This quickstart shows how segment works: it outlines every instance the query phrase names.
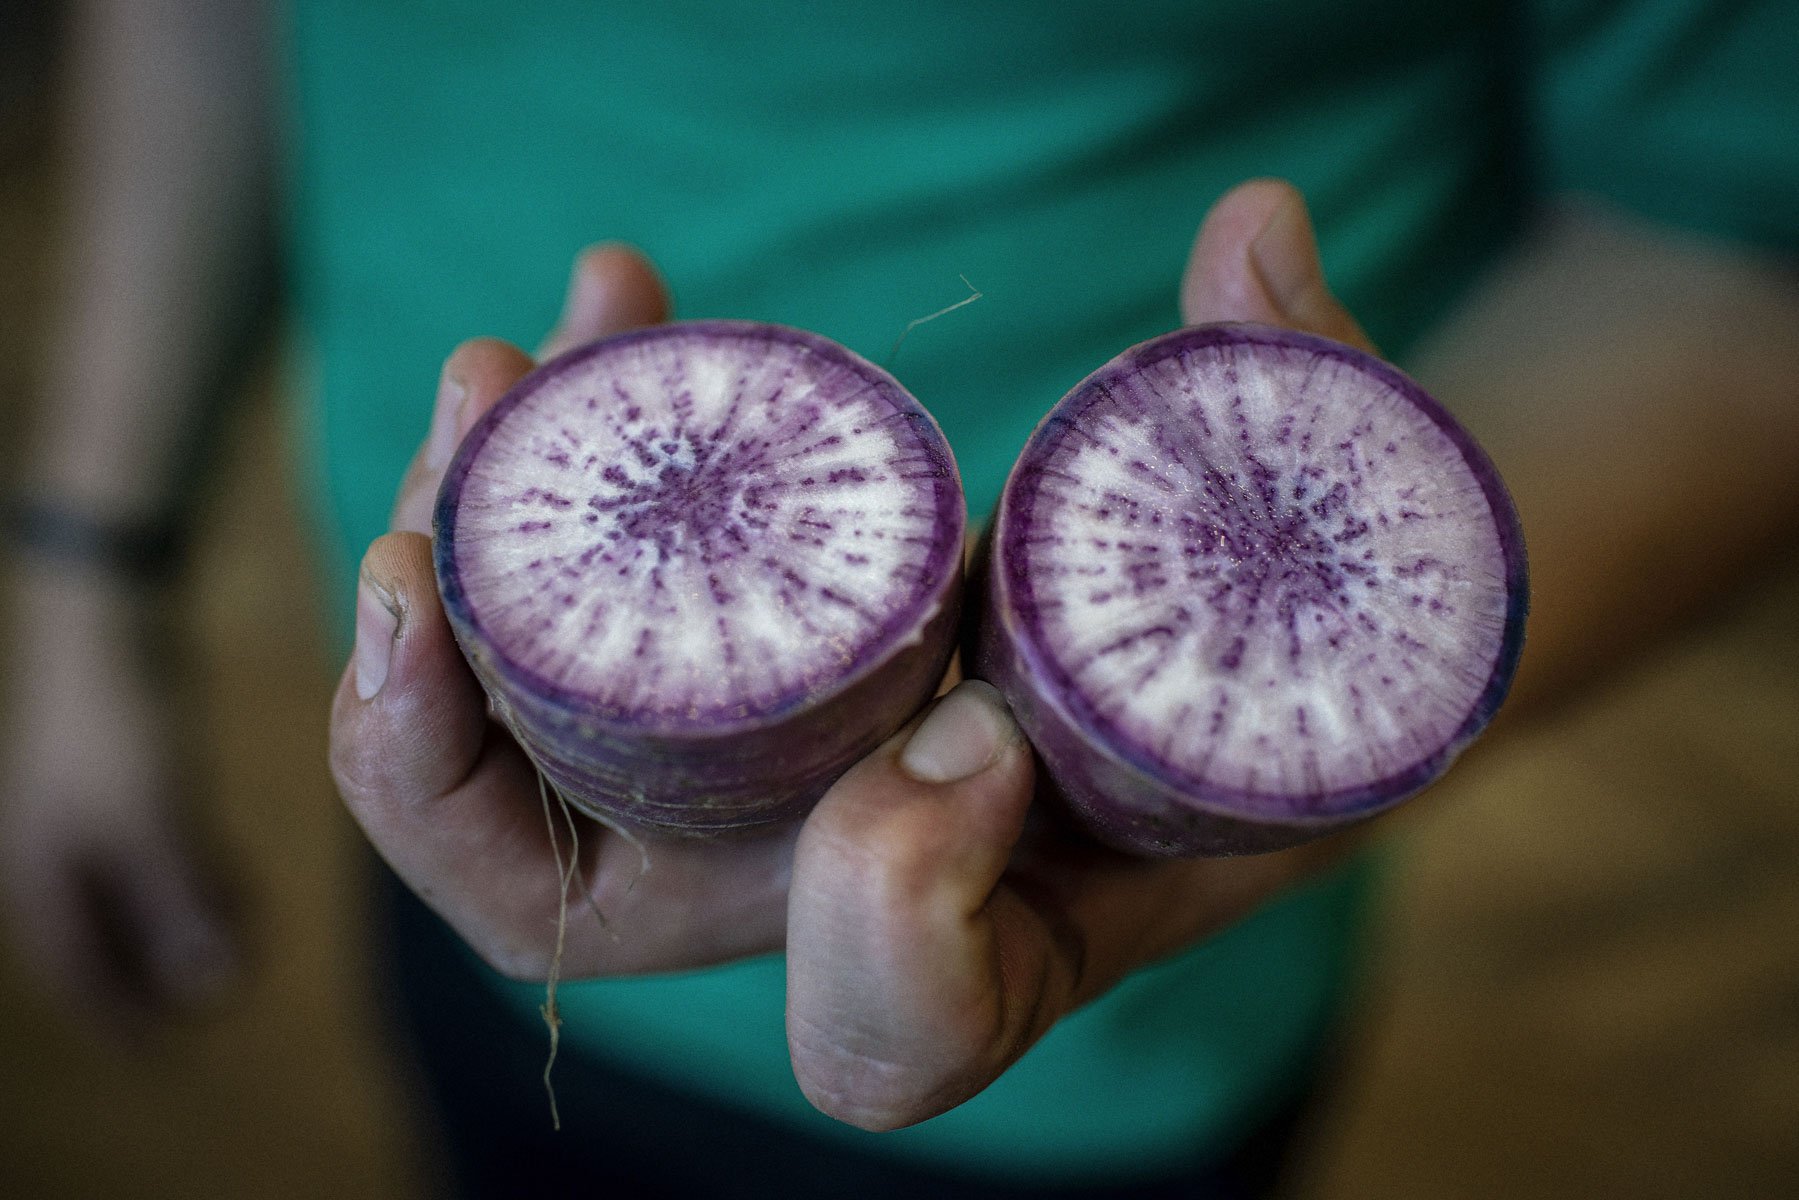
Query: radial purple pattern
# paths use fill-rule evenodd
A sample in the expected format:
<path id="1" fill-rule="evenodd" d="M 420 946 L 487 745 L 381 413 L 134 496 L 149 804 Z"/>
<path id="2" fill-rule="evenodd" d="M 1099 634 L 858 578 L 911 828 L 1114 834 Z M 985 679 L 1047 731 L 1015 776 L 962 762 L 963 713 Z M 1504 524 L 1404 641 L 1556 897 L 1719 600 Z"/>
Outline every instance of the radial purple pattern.
<path id="1" fill-rule="evenodd" d="M 1490 716 L 1515 664 L 1522 622 L 1523 562 L 1515 515 L 1489 463 L 1442 409 L 1391 367 L 1336 343 L 1259 326 L 1213 326 L 1169 335 L 1126 353 L 1077 387 L 1034 434 L 1002 498 L 984 661 L 1006 677 L 1028 727 L 1036 721 L 1049 765 L 1080 774 L 1082 751 L 1056 744 L 1073 738 L 1108 758 L 1107 778 L 1136 775 L 1154 785 L 1141 810 L 1176 808 L 1320 828 L 1422 787 Z M 1067 789 L 1109 805 L 1092 777 Z"/>
<path id="2" fill-rule="evenodd" d="M 789 738 L 768 793 L 790 800 L 845 754 L 879 739 L 923 700 L 946 654 L 958 591 L 964 508 L 953 461 L 933 421 L 890 376 L 832 343 L 801 331 L 741 322 L 700 322 L 639 331 L 577 350 L 525 377 L 470 433 L 448 472 L 437 509 L 437 565 L 447 611 L 473 666 L 546 771 L 574 792 L 621 793 L 642 819 L 672 821 L 696 788 L 717 813 L 760 806 L 753 765 L 732 779 L 706 754 L 770 755 L 770 743 L 729 739 L 778 732 Z M 876 685 L 896 693 L 820 715 L 833 700 Z"/>

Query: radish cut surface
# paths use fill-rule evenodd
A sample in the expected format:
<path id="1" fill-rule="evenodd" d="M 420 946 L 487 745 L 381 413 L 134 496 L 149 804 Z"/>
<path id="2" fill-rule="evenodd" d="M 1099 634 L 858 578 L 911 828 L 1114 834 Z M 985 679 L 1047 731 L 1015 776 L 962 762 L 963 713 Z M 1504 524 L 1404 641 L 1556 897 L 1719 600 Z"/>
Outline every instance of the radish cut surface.
<path id="1" fill-rule="evenodd" d="M 449 470 L 437 508 L 437 568 L 447 610 L 466 654 L 516 735 L 570 800 L 592 811 L 648 825 L 704 830 L 777 820 L 816 796 L 843 769 L 898 726 L 932 693 L 952 645 L 965 515 L 952 457 L 932 419 L 891 377 L 830 341 L 795 330 L 741 322 L 697 322 L 630 333 L 577 350 L 525 377 L 472 431 Z"/>
<path id="2" fill-rule="evenodd" d="M 1361 818 L 1415 793 L 1439 775 L 1493 715 L 1509 683 L 1521 647 L 1526 588 L 1522 540 L 1513 507 L 1487 458 L 1441 407 L 1390 365 L 1334 342 L 1271 328 L 1234 325 L 1183 330 L 1134 348 L 1080 384 L 1037 429 L 1009 481 L 996 522 L 978 668 L 1004 690 L 1062 790 L 1097 835 L 1125 849 L 1156 854 L 1232 853 L 1279 848 Z"/>

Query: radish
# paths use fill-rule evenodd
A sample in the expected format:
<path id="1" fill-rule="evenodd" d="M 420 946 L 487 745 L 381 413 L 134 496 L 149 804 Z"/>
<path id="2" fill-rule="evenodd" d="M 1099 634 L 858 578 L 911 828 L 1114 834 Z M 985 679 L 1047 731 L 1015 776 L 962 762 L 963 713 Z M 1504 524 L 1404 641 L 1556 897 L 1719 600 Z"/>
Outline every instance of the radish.
<path id="1" fill-rule="evenodd" d="M 1243 854 L 1293 845 L 1384 810 L 1430 784 L 1490 720 L 1505 695 L 1521 651 L 1527 591 L 1522 535 L 1514 508 L 1490 461 L 1446 411 L 1399 371 L 1360 351 L 1317 337 L 1254 325 L 1217 325 L 1180 330 L 1130 349 L 1083 381 L 1039 425 L 1007 482 L 990 537 L 973 672 L 1001 688 L 1075 816 L 1099 839 L 1133 853 L 1164 856 Z"/>
<path id="2" fill-rule="evenodd" d="M 567 802 L 604 820 L 673 832 L 712 833 L 778 821 L 802 811 L 849 766 L 905 722 L 933 694 L 955 645 L 966 518 L 953 456 L 934 421 L 890 375 L 822 336 L 750 322 L 706 321 L 661 326 L 599 341 L 547 363 L 520 381 L 470 432 L 449 468 L 436 504 L 435 562 L 445 608 L 459 644 L 501 719 Z"/>

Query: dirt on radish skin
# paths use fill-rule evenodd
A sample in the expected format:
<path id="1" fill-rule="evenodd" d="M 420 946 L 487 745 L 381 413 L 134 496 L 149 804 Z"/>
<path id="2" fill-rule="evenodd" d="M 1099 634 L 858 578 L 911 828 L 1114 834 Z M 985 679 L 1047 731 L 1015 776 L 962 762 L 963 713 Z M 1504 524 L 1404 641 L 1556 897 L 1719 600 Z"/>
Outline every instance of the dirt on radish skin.
<path id="1" fill-rule="evenodd" d="M 822 337 L 782 327 L 720 320 L 660 326 L 593 343 L 544 365 L 521 381 L 473 428 L 448 470 L 436 507 L 436 567 L 447 613 L 462 649 L 500 714 L 553 786 L 576 807 L 602 819 L 674 832 L 710 833 L 771 823 L 802 812 L 840 773 L 901 725 L 931 696 L 953 650 L 960 598 L 964 503 L 952 455 L 934 421 L 887 373 Z"/>
<path id="2" fill-rule="evenodd" d="M 1487 724 L 1503 699 L 1521 651 L 1528 588 L 1519 519 L 1491 462 L 1445 410 L 1393 367 L 1351 348 L 1312 336 L 1247 324 L 1181 330 L 1131 349 L 1078 385 L 1037 428 L 1007 483 L 994 524 L 973 656 L 976 674 L 1001 688 L 1077 818 L 1098 838 L 1129 852 L 1171 856 L 1261 852 L 1295 844 L 1370 816 L 1424 789 Z"/>

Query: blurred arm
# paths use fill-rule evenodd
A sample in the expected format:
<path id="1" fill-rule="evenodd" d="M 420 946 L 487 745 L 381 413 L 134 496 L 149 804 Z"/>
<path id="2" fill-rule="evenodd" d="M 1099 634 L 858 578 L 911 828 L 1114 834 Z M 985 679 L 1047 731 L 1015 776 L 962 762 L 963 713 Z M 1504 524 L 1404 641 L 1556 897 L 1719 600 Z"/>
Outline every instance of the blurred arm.
<path id="1" fill-rule="evenodd" d="M 67 514 L 63 527 L 153 531 L 182 521 L 191 501 L 191 447 L 254 301 L 265 294 L 267 203 L 261 5 L 240 0 L 88 0 L 73 6 L 63 83 L 65 187 L 58 273 L 64 292 L 50 321 L 34 437 L 26 443 L 17 490 L 44 511 Z M 150 662 L 150 650 L 164 648 L 147 624 L 157 593 L 119 563 L 26 539 L 11 563 L 6 724 L 0 727 L 0 892 L 13 941 L 46 986 L 98 1028 L 117 1028 L 171 1002 L 206 1000 L 232 973 L 232 949 L 217 896 L 194 852 L 168 699 L 169 675 Z"/>
<path id="2" fill-rule="evenodd" d="M 63 138 L 67 200 L 61 274 L 66 292 L 49 332 L 49 358 L 33 453 L 25 459 L 25 490 L 96 520 L 127 525 L 162 519 L 174 501 L 181 447 L 203 393 L 218 374 L 223 332 L 239 321 L 266 268 L 267 183 L 262 5 L 241 0 L 83 0 L 71 15 Z"/>
<path id="3" fill-rule="evenodd" d="M 1414 372 L 1480 438 L 1511 488 L 1523 518 L 1532 578 L 1533 604 L 1523 662 L 1508 712 L 1533 711 L 1580 686 L 1722 594 L 1799 531 L 1799 274 L 1786 266 L 1588 207 L 1549 217 L 1415 359 Z"/>

